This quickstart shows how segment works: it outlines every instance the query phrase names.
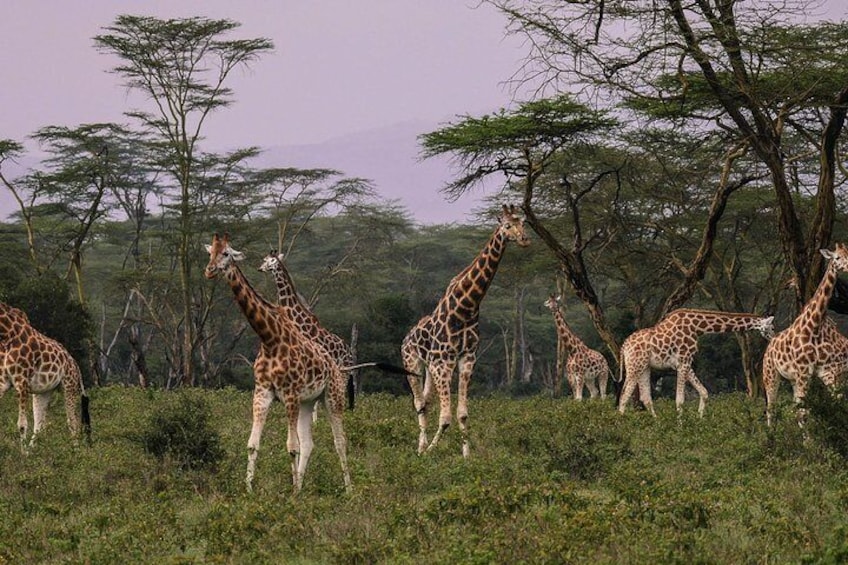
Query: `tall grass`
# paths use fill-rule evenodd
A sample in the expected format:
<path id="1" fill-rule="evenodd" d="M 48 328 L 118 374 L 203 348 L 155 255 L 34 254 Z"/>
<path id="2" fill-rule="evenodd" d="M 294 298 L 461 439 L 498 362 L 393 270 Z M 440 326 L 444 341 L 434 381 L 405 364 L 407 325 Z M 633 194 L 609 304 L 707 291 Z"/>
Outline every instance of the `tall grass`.
<path id="1" fill-rule="evenodd" d="M 470 400 L 472 457 L 462 460 L 457 429 L 448 430 L 437 450 L 422 457 L 416 455 L 417 426 L 410 398 L 368 395 L 345 418 L 354 488 L 347 496 L 325 417 L 316 424 L 316 445 L 301 494 L 292 496 L 282 405 L 273 406 L 263 437 L 253 495 L 246 494 L 243 482 L 250 422 L 250 394 L 233 390 L 189 391 L 203 402 L 174 402 L 168 393 L 116 387 L 91 390 L 94 445 L 74 447 L 69 441 L 59 401 L 50 408 L 50 424 L 31 451 L 22 457 L 14 428 L 16 408 L 11 394 L 0 403 L 0 563 L 447 563 L 733 563 L 842 562 L 848 555 L 848 475 L 844 459 L 802 436 L 787 403 L 781 407 L 775 428 L 765 429 L 762 401 L 727 394 L 713 398 L 702 420 L 690 404 L 680 418 L 669 401 L 657 401 L 657 420 L 642 412 L 615 413 L 610 402 L 530 397 L 519 400 L 497 397 Z M 215 432 L 221 453 L 215 466 L 193 466 L 180 459 L 153 455 L 140 439 L 162 416 L 162 406 L 192 406 Z"/>

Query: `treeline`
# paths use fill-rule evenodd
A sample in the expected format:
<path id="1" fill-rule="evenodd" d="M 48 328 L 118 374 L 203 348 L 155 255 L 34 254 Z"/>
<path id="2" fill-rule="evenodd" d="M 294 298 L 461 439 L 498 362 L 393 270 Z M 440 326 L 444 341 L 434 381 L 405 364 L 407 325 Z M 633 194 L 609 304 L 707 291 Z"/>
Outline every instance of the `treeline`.
<path id="1" fill-rule="evenodd" d="M 166 220 L 152 219 L 138 243 L 132 222 L 103 222 L 86 248 L 82 283 L 87 298 L 85 307 L 72 298 L 71 286 L 52 270 L 38 274 L 25 254 L 25 231 L 19 222 L 3 223 L 0 297 L 26 309 L 37 327 L 67 343 L 83 363 L 89 384 L 122 384 L 171 388 L 181 384 L 178 329 L 169 326 L 180 297 Z M 313 216 L 299 225 L 285 250 L 289 269 L 298 289 L 326 327 L 349 340 L 355 330 L 359 359 L 400 363 L 399 348 L 404 335 L 422 315 L 431 312 L 451 278 L 471 262 L 495 227 L 494 214 L 475 225 L 416 226 L 400 208 L 372 202 L 331 214 Z M 557 348 L 553 315 L 542 305 L 550 294 L 563 293 L 566 301 L 565 317 L 575 332 L 591 347 L 603 352 L 615 368 L 614 358 L 604 346 L 581 303 L 565 287 L 554 257 L 533 233 L 529 248 L 509 247 L 481 308 L 481 349 L 472 385 L 472 393 L 497 390 L 512 394 L 540 392 L 568 393 L 567 385 L 555 375 Z M 216 222 L 193 234 L 192 273 L 203 301 L 202 337 L 197 354 L 197 385 L 209 387 L 252 387 L 252 362 L 259 342 L 234 302 L 229 287 L 220 280 L 206 281 L 201 274 L 207 258 L 203 246 L 215 231 L 229 231 L 235 249 L 247 254 L 240 268 L 265 298 L 277 299 L 272 277 L 256 270 L 265 255 L 278 246 L 279 224 L 272 216 L 237 222 Z M 591 269 L 610 306 L 608 316 L 620 341 L 636 328 L 637 311 L 655 292 L 649 283 L 634 289 L 632 281 L 649 281 L 656 268 L 645 251 L 629 257 L 618 253 L 598 253 Z M 762 339 L 755 335 L 705 337 L 696 370 L 712 392 L 747 389 L 738 341 L 751 340 L 755 351 L 762 351 Z M 403 394 L 407 387 L 404 378 L 365 371 L 360 382 L 364 392 L 382 391 Z M 710 296 L 708 284 L 723 285 L 722 275 L 705 281 L 705 290 L 691 306 L 720 308 Z M 727 239 L 722 254 L 737 253 L 746 242 Z M 758 259 L 763 270 L 770 269 L 767 249 Z M 743 297 L 752 291 L 739 283 L 732 290 Z M 628 273 L 629 285 L 615 274 Z M 134 262 L 126 261 L 129 253 L 138 253 Z"/>

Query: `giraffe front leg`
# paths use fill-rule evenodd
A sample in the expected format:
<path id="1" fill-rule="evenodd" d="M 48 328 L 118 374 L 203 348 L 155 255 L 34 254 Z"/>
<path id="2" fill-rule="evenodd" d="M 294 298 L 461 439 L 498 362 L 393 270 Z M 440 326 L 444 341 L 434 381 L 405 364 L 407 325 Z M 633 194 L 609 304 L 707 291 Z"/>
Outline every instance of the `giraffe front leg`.
<path id="1" fill-rule="evenodd" d="M 15 386 L 18 403 L 18 415 L 17 426 L 20 438 L 20 444 L 22 451 L 26 452 L 26 440 L 28 433 L 29 425 L 27 415 L 27 404 L 29 396 L 29 387 L 27 382 L 23 377 L 15 382 Z"/>
<path id="2" fill-rule="evenodd" d="M 439 397 L 440 412 L 439 417 L 439 426 L 427 450 L 430 451 L 435 448 L 445 430 L 450 426 L 451 420 L 450 380 L 456 363 L 448 361 L 436 364 L 431 363 L 429 371 L 434 386 Z"/>
<path id="3" fill-rule="evenodd" d="M 264 388 L 257 388 L 254 390 L 252 411 L 253 413 L 251 433 L 248 442 L 248 458 L 245 482 L 249 493 L 253 490 L 252 484 L 255 472 L 255 465 L 258 454 L 262 432 L 267 416 L 268 411 L 274 397 L 273 392 Z"/>
<path id="4" fill-rule="evenodd" d="M 583 375 L 579 372 L 574 372 L 574 375 L 572 379 L 573 387 L 573 393 L 574 399 L 578 401 L 582 401 L 583 397 L 584 379 Z"/>
<path id="5" fill-rule="evenodd" d="M 650 369 L 646 368 L 640 376 L 638 385 L 639 387 L 640 400 L 646 407 L 655 419 L 657 416 L 654 409 L 651 395 L 650 384 Z"/>
<path id="6" fill-rule="evenodd" d="M 304 478 L 309 459 L 314 446 L 312 435 L 313 411 L 315 403 L 311 401 L 300 404 L 297 422 L 297 432 L 299 449 L 295 461 L 296 468 L 295 473 L 294 488 L 295 492 L 299 492 L 302 488 Z"/>
<path id="7" fill-rule="evenodd" d="M 29 444 L 30 448 L 34 446 L 36 439 L 36 437 L 43 427 L 45 422 L 48 407 L 51 394 L 51 390 L 45 393 L 37 394 L 32 395 L 33 425 L 33 432 Z"/>
<path id="8" fill-rule="evenodd" d="M 463 359 L 460 365 L 458 388 L 457 413 L 457 418 L 462 440 L 462 454 L 466 459 L 470 454 L 467 399 L 468 390 L 473 371 L 476 361 L 476 355 L 467 354 Z"/>
<path id="9" fill-rule="evenodd" d="M 587 374 L 584 380 L 585 384 L 589 391 L 590 397 L 593 399 L 598 397 L 598 393 L 597 378 L 594 374 Z"/>
<path id="10" fill-rule="evenodd" d="M 708 397 L 708 392 L 706 388 L 693 371 L 690 370 L 689 377 L 690 382 L 699 394 L 699 406 L 698 410 L 700 418 L 704 416 L 705 408 Z"/>

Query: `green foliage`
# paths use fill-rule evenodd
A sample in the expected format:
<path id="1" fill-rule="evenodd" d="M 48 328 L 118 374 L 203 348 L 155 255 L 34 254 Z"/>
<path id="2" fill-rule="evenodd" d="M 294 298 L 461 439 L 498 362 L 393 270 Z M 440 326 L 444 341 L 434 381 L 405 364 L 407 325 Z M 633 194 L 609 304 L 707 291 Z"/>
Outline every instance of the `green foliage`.
<path id="1" fill-rule="evenodd" d="M 161 460 L 169 459 L 180 469 L 215 469 L 221 461 L 223 454 L 218 433 L 212 426 L 210 420 L 211 416 L 205 401 L 196 392 L 180 391 L 161 397 L 149 419 L 146 429 L 141 433 L 140 440 L 146 451 Z"/>
<path id="2" fill-rule="evenodd" d="M 0 538 L 17 542 L 0 544 L 0 562 L 128 562 L 461 563 L 519 562 L 524 563 L 729 563 L 770 562 L 838 563 L 846 555 L 845 534 L 848 529 L 848 473 L 841 458 L 828 457 L 815 445 L 807 446 L 793 418 L 782 418 L 772 430 L 765 428 L 762 400 L 729 393 L 711 401 L 704 419 L 690 409 L 678 416 L 671 401 L 658 400 L 656 420 L 644 412 L 615 413 L 610 402 L 532 397 L 516 400 L 499 396 L 470 400 L 471 458 L 461 458 L 458 432 L 451 426 L 434 452 L 416 455 L 417 422 L 410 398 L 364 394 L 355 411 L 344 414 L 354 491 L 346 496 L 327 420 L 321 418 L 314 428 L 315 445 L 302 493 L 293 498 L 283 409 L 275 403 L 265 426 L 252 496 L 244 492 L 245 444 L 250 431 L 251 394 L 230 389 L 162 392 L 116 387 L 92 389 L 92 416 L 98 423 L 98 441 L 91 447 L 74 447 L 62 425 L 50 425 L 31 452 L 22 458 L 12 424 L 17 407 L 8 394 L 0 404 L 0 465 L 4 471 L 0 489 Z M 163 463 L 126 430 L 148 430 L 158 414 L 175 421 L 179 411 L 205 413 L 205 434 L 217 436 L 220 453 L 216 472 L 206 466 L 183 471 L 167 454 Z M 50 421 L 61 420 L 61 402 L 51 407 Z"/>
<path id="3" fill-rule="evenodd" d="M 68 283 L 51 272 L 47 272 L 39 276 L 22 278 L 14 287 L 8 287 L 2 291 L 4 301 L 26 312 L 32 326 L 42 333 L 56 340 L 65 346 L 78 363 L 85 376 L 88 372 L 90 343 L 94 333 L 94 327 L 90 315 L 84 306 L 72 299 Z"/>
<path id="4" fill-rule="evenodd" d="M 808 426 L 810 435 L 823 445 L 832 450 L 843 458 L 848 460 L 848 383 L 842 383 L 831 391 L 820 379 L 812 378 L 808 391 L 802 404 L 808 415 Z"/>

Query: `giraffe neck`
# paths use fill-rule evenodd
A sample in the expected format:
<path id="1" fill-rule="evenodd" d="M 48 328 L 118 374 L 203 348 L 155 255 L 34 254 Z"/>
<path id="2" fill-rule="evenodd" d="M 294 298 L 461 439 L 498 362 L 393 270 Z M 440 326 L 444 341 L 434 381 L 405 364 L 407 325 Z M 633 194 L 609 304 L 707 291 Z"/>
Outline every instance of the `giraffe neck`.
<path id="1" fill-rule="evenodd" d="M 496 273 L 506 245 L 506 237 L 496 230 L 470 265 L 454 278 L 451 282 L 442 301 L 455 315 L 467 319 L 473 318 L 478 311 L 483 298 Z"/>
<path id="2" fill-rule="evenodd" d="M 565 348 L 569 350 L 578 349 L 584 345 L 581 339 L 575 334 L 571 330 L 567 324 L 560 310 L 558 308 L 553 312 L 558 331 L 558 334 Z"/>
<path id="3" fill-rule="evenodd" d="M 293 281 L 287 269 L 281 262 L 277 262 L 276 266 L 273 268 L 273 272 L 278 293 L 278 301 L 281 306 L 299 311 L 306 308 L 299 297 Z"/>
<path id="4" fill-rule="evenodd" d="M 705 310 L 698 310 L 682 309 L 674 312 L 666 318 L 674 325 L 680 325 L 686 328 L 690 332 L 696 335 L 743 331 L 754 329 L 758 329 L 762 321 L 762 317 L 756 315 L 744 313 L 720 312 Z"/>
<path id="5" fill-rule="evenodd" d="M 269 343 L 276 340 L 272 328 L 271 320 L 278 318 L 277 307 L 266 300 L 256 292 L 237 265 L 233 264 L 225 272 L 225 277 L 233 292 L 236 301 L 253 329 L 264 343 Z"/>
<path id="6" fill-rule="evenodd" d="M 817 332 L 821 327 L 827 311 L 828 304 L 834 289 L 838 274 L 835 263 L 831 262 L 828 266 L 822 279 L 813 295 L 806 304 L 801 312 L 793 324 L 793 326 L 802 327 L 812 332 Z"/>

